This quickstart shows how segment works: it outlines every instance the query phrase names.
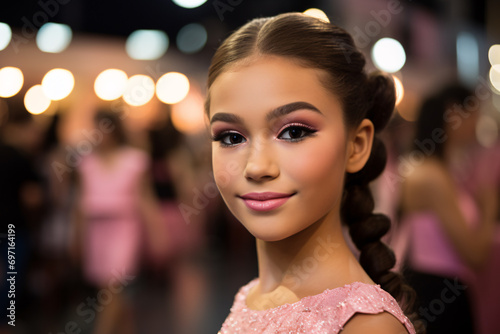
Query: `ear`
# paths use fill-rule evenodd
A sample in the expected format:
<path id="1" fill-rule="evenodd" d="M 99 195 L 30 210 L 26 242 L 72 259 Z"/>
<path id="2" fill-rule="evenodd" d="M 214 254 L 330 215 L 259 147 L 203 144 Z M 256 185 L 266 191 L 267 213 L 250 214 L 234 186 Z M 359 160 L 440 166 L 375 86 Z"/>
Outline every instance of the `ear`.
<path id="1" fill-rule="evenodd" d="M 368 160 L 370 155 L 373 141 L 374 133 L 374 126 L 372 122 L 368 119 L 363 119 L 358 128 L 353 131 L 350 135 L 347 150 L 347 155 L 346 172 L 353 173 L 357 172 L 362 169 Z"/>

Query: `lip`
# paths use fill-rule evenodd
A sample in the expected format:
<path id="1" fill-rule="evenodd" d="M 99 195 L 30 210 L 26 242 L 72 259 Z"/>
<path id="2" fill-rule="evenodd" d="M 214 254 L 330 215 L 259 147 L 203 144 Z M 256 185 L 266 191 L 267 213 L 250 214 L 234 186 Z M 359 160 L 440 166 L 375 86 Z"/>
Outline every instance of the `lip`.
<path id="1" fill-rule="evenodd" d="M 247 207 L 252 210 L 259 211 L 270 211 L 276 209 L 286 203 L 290 197 L 291 197 L 296 193 L 284 193 L 268 192 L 264 192 L 258 193 L 254 192 L 239 196 L 244 202 Z"/>

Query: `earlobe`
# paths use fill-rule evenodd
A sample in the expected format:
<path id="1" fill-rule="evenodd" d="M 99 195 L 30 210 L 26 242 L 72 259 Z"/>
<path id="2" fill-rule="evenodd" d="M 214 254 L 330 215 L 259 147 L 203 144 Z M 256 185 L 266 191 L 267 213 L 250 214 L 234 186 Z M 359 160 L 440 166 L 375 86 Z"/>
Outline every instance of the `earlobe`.
<path id="1" fill-rule="evenodd" d="M 363 119 L 361 123 L 350 137 L 350 141 L 348 145 L 348 152 L 346 168 L 346 172 L 353 173 L 357 172 L 362 169 L 368 160 L 371 152 L 374 134 L 374 126 L 372 122 L 368 119 Z"/>

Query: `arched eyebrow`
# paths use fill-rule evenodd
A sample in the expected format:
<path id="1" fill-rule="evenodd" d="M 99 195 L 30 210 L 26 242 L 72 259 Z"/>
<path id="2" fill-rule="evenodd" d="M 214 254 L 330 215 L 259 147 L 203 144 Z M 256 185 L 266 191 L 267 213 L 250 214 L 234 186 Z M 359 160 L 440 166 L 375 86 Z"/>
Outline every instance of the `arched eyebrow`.
<path id="1" fill-rule="evenodd" d="M 284 116 L 294 111 L 304 109 L 310 110 L 316 112 L 320 114 L 322 114 L 318 108 L 308 102 L 298 101 L 299 102 L 295 102 L 280 106 L 274 109 L 267 114 L 266 119 L 268 122 L 280 117 Z"/>
<path id="2" fill-rule="evenodd" d="M 228 113 L 223 113 L 222 112 L 214 114 L 210 121 L 210 125 L 217 121 L 220 121 L 229 123 L 244 124 L 243 119 L 239 116 L 234 114 Z"/>
<path id="3" fill-rule="evenodd" d="M 268 122 L 291 113 L 297 110 L 304 109 L 310 110 L 318 113 L 322 114 L 320 110 L 316 107 L 308 102 L 299 101 L 280 106 L 274 109 L 267 114 L 266 119 Z M 210 124 L 219 121 L 230 123 L 243 124 L 243 119 L 239 116 L 234 114 L 228 113 L 217 113 L 213 115 L 210 121 Z"/>

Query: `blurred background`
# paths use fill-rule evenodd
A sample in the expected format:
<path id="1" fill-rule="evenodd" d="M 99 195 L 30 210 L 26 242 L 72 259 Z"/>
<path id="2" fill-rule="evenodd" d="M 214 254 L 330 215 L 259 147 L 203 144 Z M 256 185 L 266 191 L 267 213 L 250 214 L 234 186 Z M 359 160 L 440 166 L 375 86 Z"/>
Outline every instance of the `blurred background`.
<path id="1" fill-rule="evenodd" d="M 449 170 L 474 199 L 476 189 L 469 184 L 487 183 L 500 190 L 500 149 L 498 136 L 500 117 L 500 2 L 493 0 L 377 0 L 255 1 L 235 0 L 146 0 L 140 1 L 94 0 L 21 0 L 1 3 L 0 17 L 0 202 L 2 262 L 2 311 L 7 309 L 7 227 L 12 223 L 16 238 L 16 327 L 5 325 L 7 317 L 2 315 L 2 333 L 216 333 L 226 317 L 238 288 L 257 276 L 254 239 L 229 214 L 217 192 L 211 171 L 210 144 L 203 117 L 206 77 L 211 58 L 219 43 L 232 31 L 253 18 L 293 11 L 327 16 L 330 21 L 347 29 L 367 58 L 367 71 L 381 70 L 392 74 L 397 90 L 397 108 L 385 137 L 390 159 L 385 174 L 373 185 L 378 209 L 393 217 L 394 231 L 400 230 L 399 194 L 408 166 L 413 166 L 411 151 L 423 102 L 448 84 L 459 84 L 471 92 L 459 103 L 477 111 L 467 142 L 460 142 L 460 151 Z M 476 281 L 489 291 L 489 300 L 479 291 L 472 303 L 476 333 L 500 333 L 492 318 L 499 313 L 500 290 L 493 287 L 499 276 L 500 239 L 495 231 L 491 254 Z M 399 247 L 410 242 L 393 232 L 386 241 Z M 434 317 L 442 314 L 435 306 Z"/>

